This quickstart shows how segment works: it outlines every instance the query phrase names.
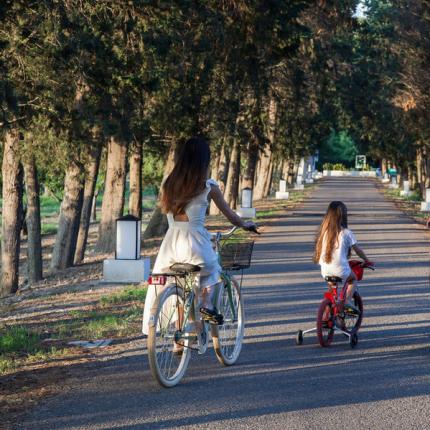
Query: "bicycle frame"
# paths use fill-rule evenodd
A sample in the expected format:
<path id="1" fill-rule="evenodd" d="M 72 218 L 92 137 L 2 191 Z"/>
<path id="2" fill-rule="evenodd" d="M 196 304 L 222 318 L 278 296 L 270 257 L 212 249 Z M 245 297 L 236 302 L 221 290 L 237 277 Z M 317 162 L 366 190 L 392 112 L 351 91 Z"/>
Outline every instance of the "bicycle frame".
<path id="1" fill-rule="evenodd" d="M 333 326 L 330 328 L 343 334 L 348 337 L 349 341 L 354 340 L 356 346 L 357 338 L 357 330 L 348 331 L 344 329 L 345 326 L 340 327 L 337 323 L 339 317 L 343 317 L 339 309 L 339 304 L 344 303 L 348 284 L 349 283 L 345 282 L 339 295 L 338 292 L 338 284 L 329 282 L 328 285 L 329 291 L 324 292 L 323 298 L 328 300 L 331 302 L 333 311 Z M 350 263 L 351 268 L 355 273 L 352 262 L 359 263 L 361 270 L 369 268 L 367 269 L 375 270 L 372 263 L 369 262 L 365 263 L 356 262 L 355 260 L 351 260 Z M 303 340 L 303 335 L 316 331 L 318 327 L 314 327 L 305 331 L 299 330 L 297 340 L 300 345 Z M 362 278 L 362 270 L 361 272 L 361 276 L 357 277 L 360 281 Z M 356 284 L 355 289 L 358 294 L 358 287 Z"/>
<path id="2" fill-rule="evenodd" d="M 333 286 L 333 285 L 328 284 L 329 290 L 324 293 L 323 297 L 331 301 L 333 305 L 333 315 L 335 319 L 338 315 L 339 317 L 338 298 L 338 289 L 337 284 Z M 333 330 L 340 332 L 346 336 L 350 339 L 353 334 L 337 326 L 335 321 L 335 323 L 333 326 Z M 344 301 L 346 290 L 348 285 L 346 281 L 342 288 L 340 296 L 340 301 Z M 316 327 L 309 329 L 302 332 L 303 335 L 312 332 L 316 331 L 318 329 Z"/>
<path id="3" fill-rule="evenodd" d="M 178 302 L 175 306 L 176 311 L 172 312 L 171 319 L 177 311 L 179 321 L 175 338 L 175 342 L 182 340 L 188 340 L 192 341 L 196 340 L 197 335 L 188 335 L 186 331 L 188 322 L 196 323 L 201 321 L 201 324 L 195 324 L 197 333 L 207 329 L 205 326 L 207 322 L 201 320 L 200 316 L 196 310 L 198 307 L 196 301 L 196 294 L 195 283 L 196 275 L 190 274 L 182 276 L 167 273 L 163 274 L 153 274 L 154 279 L 163 278 L 163 282 L 166 283 L 166 278 L 170 276 L 175 278 L 175 282 L 171 284 L 171 288 L 175 288 L 178 296 L 182 297 L 183 303 L 183 311 L 179 310 L 181 306 Z M 222 281 L 227 289 L 228 299 L 234 320 L 237 319 L 233 300 L 232 287 L 232 280 L 230 275 L 223 270 L 220 275 Z M 215 242 L 215 249 L 220 263 L 220 240 L 224 237 L 230 237 L 238 227 L 233 227 L 230 231 L 224 234 L 219 232 L 211 235 Z"/>

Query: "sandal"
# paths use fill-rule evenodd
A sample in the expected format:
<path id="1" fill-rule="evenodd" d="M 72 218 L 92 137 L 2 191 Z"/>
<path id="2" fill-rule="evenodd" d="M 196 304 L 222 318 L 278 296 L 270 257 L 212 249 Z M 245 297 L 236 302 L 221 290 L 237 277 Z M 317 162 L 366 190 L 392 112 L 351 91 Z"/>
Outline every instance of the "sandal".
<path id="1" fill-rule="evenodd" d="M 223 324 L 223 315 L 219 314 L 216 308 L 212 309 L 213 310 L 203 307 L 200 308 L 200 312 L 202 315 L 204 320 L 209 321 L 209 322 L 214 324 L 221 325 Z"/>

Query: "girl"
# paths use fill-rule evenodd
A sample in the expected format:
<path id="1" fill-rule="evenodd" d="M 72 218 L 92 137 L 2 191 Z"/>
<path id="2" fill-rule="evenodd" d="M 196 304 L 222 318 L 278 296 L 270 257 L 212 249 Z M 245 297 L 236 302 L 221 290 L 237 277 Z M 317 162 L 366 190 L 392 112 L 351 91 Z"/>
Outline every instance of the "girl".
<path id="1" fill-rule="evenodd" d="M 353 295 L 354 289 L 355 276 L 350 267 L 348 262 L 348 258 L 352 247 L 356 254 L 366 262 L 370 262 L 363 251 L 357 244 L 354 234 L 348 229 L 347 214 L 347 207 L 342 201 L 334 201 L 329 204 L 325 217 L 322 222 L 317 236 L 315 250 L 314 261 L 320 264 L 321 268 L 321 273 L 324 278 L 327 276 L 335 276 L 342 278 L 343 282 L 348 284 L 345 300 L 346 301 L 345 310 L 356 314 L 359 311 L 349 303 Z"/>
<path id="2" fill-rule="evenodd" d="M 222 323 L 222 317 L 213 304 L 214 295 L 220 276 L 221 268 L 211 242 L 211 236 L 204 226 L 206 212 L 208 205 L 208 198 L 211 198 L 221 211 L 233 225 L 249 230 L 256 231 L 256 225 L 250 221 L 246 222 L 231 209 L 227 204 L 216 181 L 207 178 L 210 161 L 210 151 L 208 143 L 202 138 L 191 138 L 180 148 L 175 166 L 170 174 L 162 185 L 160 204 L 162 211 L 167 215 L 169 227 L 161 246 L 152 273 L 162 273 L 170 271 L 170 266 L 175 263 L 186 263 L 200 266 L 201 312 L 202 318 L 218 324 Z M 155 287 L 149 289 L 145 304 L 143 327 L 143 333 L 148 334 L 148 325 L 151 308 L 156 297 Z"/>

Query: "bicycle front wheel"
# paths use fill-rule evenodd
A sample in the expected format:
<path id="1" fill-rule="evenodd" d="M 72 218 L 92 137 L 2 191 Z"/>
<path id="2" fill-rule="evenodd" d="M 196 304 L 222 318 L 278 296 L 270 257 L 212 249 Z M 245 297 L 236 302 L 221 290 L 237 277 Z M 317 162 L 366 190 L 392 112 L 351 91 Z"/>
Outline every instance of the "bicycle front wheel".
<path id="1" fill-rule="evenodd" d="M 148 355 L 151 372 L 160 385 L 167 387 L 172 387 L 178 384 L 184 375 L 188 365 L 191 353 L 189 346 L 189 341 L 185 339 L 181 339 L 183 335 L 186 336 L 181 330 L 183 323 L 183 300 L 175 287 L 168 289 L 158 297 L 151 311 L 151 324 L 148 335 Z M 177 349 L 183 346 L 182 352 Z"/>
<path id="2" fill-rule="evenodd" d="M 231 278 L 229 281 L 225 281 L 220 287 L 218 293 L 217 308 L 224 318 L 224 322 L 222 326 L 212 325 L 211 329 L 214 348 L 217 358 L 222 364 L 227 366 L 232 365 L 237 361 L 241 350 L 244 331 L 244 309 L 242 297 L 238 283 Z"/>
<path id="3" fill-rule="evenodd" d="M 317 320 L 317 335 L 319 342 L 322 347 L 326 347 L 330 345 L 333 339 L 334 333 L 334 328 L 333 305 L 329 299 L 324 299 L 321 303 L 318 309 Z"/>

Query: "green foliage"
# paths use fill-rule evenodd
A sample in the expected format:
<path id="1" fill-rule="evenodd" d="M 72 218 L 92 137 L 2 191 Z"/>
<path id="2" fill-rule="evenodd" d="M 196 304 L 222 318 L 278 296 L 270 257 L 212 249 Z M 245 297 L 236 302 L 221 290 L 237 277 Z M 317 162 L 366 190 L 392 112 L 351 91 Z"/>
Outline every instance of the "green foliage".
<path id="1" fill-rule="evenodd" d="M 340 171 L 344 171 L 348 170 L 346 166 L 344 164 L 340 163 L 334 163 L 332 169 L 335 170 Z"/>
<path id="2" fill-rule="evenodd" d="M 146 191 L 149 195 L 151 189 L 154 190 L 154 186 L 157 187 L 161 182 L 163 176 L 164 166 L 164 161 L 160 155 L 155 154 L 148 151 L 149 152 L 145 152 L 143 163 L 142 174 L 142 180 L 145 185 Z M 148 187 L 152 185 L 152 188 Z M 155 196 L 157 193 L 155 191 Z"/>
<path id="3" fill-rule="evenodd" d="M 346 131 L 337 132 L 333 130 L 327 140 L 325 140 L 320 149 L 320 163 L 341 163 L 351 167 L 355 165 L 355 157 L 358 153 L 358 150 L 353 140 Z"/>
<path id="4" fill-rule="evenodd" d="M 19 326 L 10 326 L 1 330 L 0 334 L 0 353 L 30 353 L 34 352 L 39 349 L 41 344 L 39 335 L 23 327 Z"/>

